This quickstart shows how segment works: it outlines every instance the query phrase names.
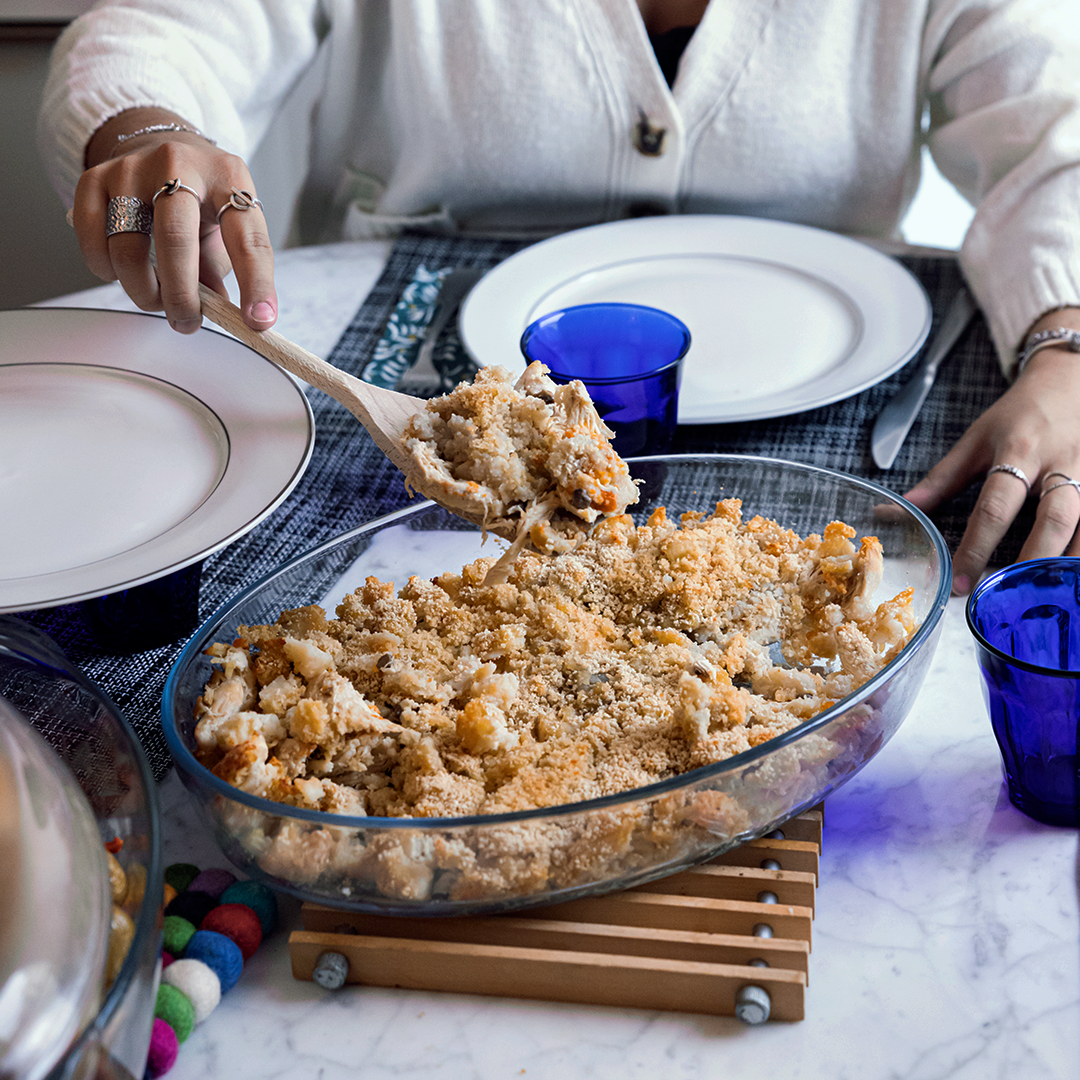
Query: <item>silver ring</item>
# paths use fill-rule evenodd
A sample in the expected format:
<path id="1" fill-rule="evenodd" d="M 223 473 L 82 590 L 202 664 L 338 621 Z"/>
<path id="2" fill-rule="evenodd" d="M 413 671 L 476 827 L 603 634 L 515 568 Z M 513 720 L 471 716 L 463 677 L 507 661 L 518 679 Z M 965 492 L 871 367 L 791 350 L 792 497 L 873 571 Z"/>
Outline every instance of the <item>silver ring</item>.
<path id="1" fill-rule="evenodd" d="M 1031 484 L 1026 475 L 1021 469 L 1013 465 L 1004 463 L 992 466 L 987 472 L 987 476 L 998 472 L 1007 473 L 1019 479 L 1024 485 L 1028 493 L 1030 493 Z"/>
<path id="2" fill-rule="evenodd" d="M 244 189 L 232 188 L 229 198 L 217 212 L 217 218 L 219 222 L 224 212 L 231 207 L 240 210 L 245 211 L 255 207 L 262 209 L 262 202 L 250 192 Z"/>
<path id="3" fill-rule="evenodd" d="M 1072 481 L 1074 477 L 1057 470 L 1046 473 L 1043 479 L 1043 485 L 1045 489 L 1045 482 L 1050 478 L 1056 476 L 1060 477 L 1066 481 Z"/>
<path id="4" fill-rule="evenodd" d="M 180 191 L 184 191 L 190 193 L 201 203 L 201 198 L 196 190 L 191 187 L 184 184 L 177 178 L 163 185 L 154 195 L 152 199 L 152 205 L 156 204 L 157 198 L 163 195 L 170 196 Z"/>
<path id="5" fill-rule="evenodd" d="M 119 233 L 138 233 L 150 236 L 153 230 L 153 210 L 151 205 L 136 197 L 124 195 L 110 198 L 107 206 L 106 225 L 105 231 L 107 238 Z"/>
<path id="6" fill-rule="evenodd" d="M 1060 481 L 1049 486 L 1044 486 L 1039 496 L 1040 500 L 1052 491 L 1065 486 L 1069 486 L 1074 487 L 1080 494 L 1080 481 L 1072 478 L 1062 472 L 1054 471 L 1047 474 L 1047 478 L 1054 476 L 1059 476 L 1065 478 Z"/>

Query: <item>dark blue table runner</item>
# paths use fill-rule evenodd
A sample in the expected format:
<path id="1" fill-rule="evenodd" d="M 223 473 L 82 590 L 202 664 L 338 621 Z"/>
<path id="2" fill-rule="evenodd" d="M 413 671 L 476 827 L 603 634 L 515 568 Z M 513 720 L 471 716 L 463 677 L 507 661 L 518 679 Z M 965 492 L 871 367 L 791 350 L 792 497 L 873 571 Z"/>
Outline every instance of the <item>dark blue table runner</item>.
<path id="1" fill-rule="evenodd" d="M 899 493 L 913 485 L 1005 388 L 984 321 L 978 317 L 958 343 L 891 470 L 879 471 L 870 457 L 869 434 L 873 419 L 902 381 L 908 369 L 850 399 L 797 415 L 750 423 L 680 427 L 673 451 L 746 453 L 801 461 L 869 478 Z M 362 426 L 341 406 L 317 391 L 309 391 L 316 422 L 316 442 L 309 469 L 290 497 L 256 529 L 205 561 L 201 579 L 200 618 L 205 618 L 222 603 L 282 563 L 351 528 L 410 503 L 400 474 L 376 447 Z M 29 614 L 25 617 L 53 636 L 73 660 L 115 700 L 139 732 L 158 777 L 168 771 L 169 758 L 160 729 L 160 696 L 169 670 L 183 641 L 127 656 L 103 652 L 87 626 L 79 604 Z M 359 375 L 365 370 L 402 293 L 420 267 L 493 266 L 526 245 L 518 241 L 405 235 L 395 244 L 383 273 L 328 357 L 331 363 Z M 901 259 L 923 283 L 933 303 L 935 328 L 962 279 L 954 259 L 922 257 Z M 974 485 L 937 514 L 937 523 L 954 550 L 979 488 Z M 1031 503 L 997 552 L 997 562 L 1013 561 L 1034 516 Z"/>

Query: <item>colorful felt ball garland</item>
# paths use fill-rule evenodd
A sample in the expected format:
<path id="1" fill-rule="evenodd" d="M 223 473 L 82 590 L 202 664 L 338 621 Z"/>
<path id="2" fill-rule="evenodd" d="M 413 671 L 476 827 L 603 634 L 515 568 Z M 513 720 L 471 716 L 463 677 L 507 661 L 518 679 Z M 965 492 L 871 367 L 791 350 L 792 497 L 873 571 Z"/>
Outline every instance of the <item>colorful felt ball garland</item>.
<path id="1" fill-rule="evenodd" d="M 162 975 L 157 998 L 145 1077 L 154 1080 L 168 1072 L 176 1061 L 179 1045 L 187 1039 L 196 1025 L 206 1019 L 239 978 L 244 964 L 277 925 L 277 903 L 273 892 L 259 882 L 238 879 L 226 869 L 211 869 L 200 872 L 194 864 L 176 863 L 165 870 L 165 914 L 163 926 Z"/>

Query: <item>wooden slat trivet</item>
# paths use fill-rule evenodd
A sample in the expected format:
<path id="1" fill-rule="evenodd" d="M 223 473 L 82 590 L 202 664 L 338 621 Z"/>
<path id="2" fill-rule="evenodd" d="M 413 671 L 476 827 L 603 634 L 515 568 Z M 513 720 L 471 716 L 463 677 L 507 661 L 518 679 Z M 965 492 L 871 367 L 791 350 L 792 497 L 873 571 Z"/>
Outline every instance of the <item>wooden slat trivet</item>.
<path id="1" fill-rule="evenodd" d="M 750 1024 L 765 1019 L 802 1020 L 823 818 L 820 806 L 786 822 L 778 834 L 746 843 L 710 862 L 628 890 L 505 915 L 452 918 L 419 918 L 367 915 L 309 903 L 302 905 L 303 929 L 292 933 L 289 943 L 294 977 L 335 987 L 347 983 L 504 996 L 577 1003 L 739 1016 Z"/>

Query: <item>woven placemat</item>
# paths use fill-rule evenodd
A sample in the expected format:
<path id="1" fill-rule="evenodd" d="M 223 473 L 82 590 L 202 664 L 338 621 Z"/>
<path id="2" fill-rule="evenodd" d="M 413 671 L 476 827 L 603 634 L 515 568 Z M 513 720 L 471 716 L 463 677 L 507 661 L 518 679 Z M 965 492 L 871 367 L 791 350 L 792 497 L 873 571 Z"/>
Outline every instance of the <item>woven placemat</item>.
<path id="1" fill-rule="evenodd" d="M 870 457 L 869 434 L 873 419 L 902 381 L 907 369 L 853 398 L 791 417 L 742 424 L 685 426 L 678 431 L 673 452 L 728 452 L 756 454 L 805 462 L 872 479 L 902 493 L 934 464 L 971 423 L 1005 388 L 982 317 L 976 319 L 957 345 L 892 468 L 882 473 Z M 349 412 L 318 391 L 309 391 L 318 434 L 308 471 L 287 500 L 259 526 L 203 563 L 199 601 L 200 620 L 278 565 L 345 531 L 414 501 L 406 491 L 401 477 Z M 128 655 L 105 652 L 94 638 L 79 604 L 22 615 L 54 638 L 72 659 L 116 702 L 140 735 L 156 775 L 163 776 L 171 764 L 160 725 L 160 699 L 167 675 L 184 641 Z M 361 376 L 366 370 L 406 289 L 423 266 L 428 275 L 456 266 L 492 267 L 526 245 L 523 241 L 405 235 L 395 244 L 384 271 L 329 356 L 330 363 Z M 902 260 L 924 284 L 933 304 L 936 325 L 962 280 L 954 259 L 911 258 Z M 979 488 L 975 485 L 946 506 L 936 521 L 954 550 Z M 1029 506 L 997 552 L 997 561 L 1013 561 L 1031 522 Z"/>
<path id="2" fill-rule="evenodd" d="M 902 495 L 939 461 L 977 417 L 1005 391 L 1006 387 L 985 321 L 980 313 L 955 345 L 891 469 L 879 470 L 871 457 L 870 432 L 877 415 L 910 374 L 914 361 L 887 379 L 861 393 L 834 404 L 789 416 L 734 424 L 685 425 L 679 428 L 671 451 L 675 453 L 735 453 L 780 458 L 819 466 L 870 479 Z M 406 235 L 394 248 L 396 281 L 387 285 L 400 296 L 418 273 L 421 280 L 459 265 L 492 266 L 524 245 Z M 955 257 L 918 256 L 898 259 L 923 283 L 933 308 L 933 335 L 963 280 Z M 951 549 L 957 548 L 982 483 L 974 483 L 933 516 Z M 1014 561 L 1034 520 L 1034 504 L 1027 504 L 992 560 L 998 564 Z M 453 358 L 454 349 L 463 350 L 452 325 L 435 353 L 449 369 L 468 365 L 464 357 Z M 349 340 L 351 326 L 337 348 Z"/>

